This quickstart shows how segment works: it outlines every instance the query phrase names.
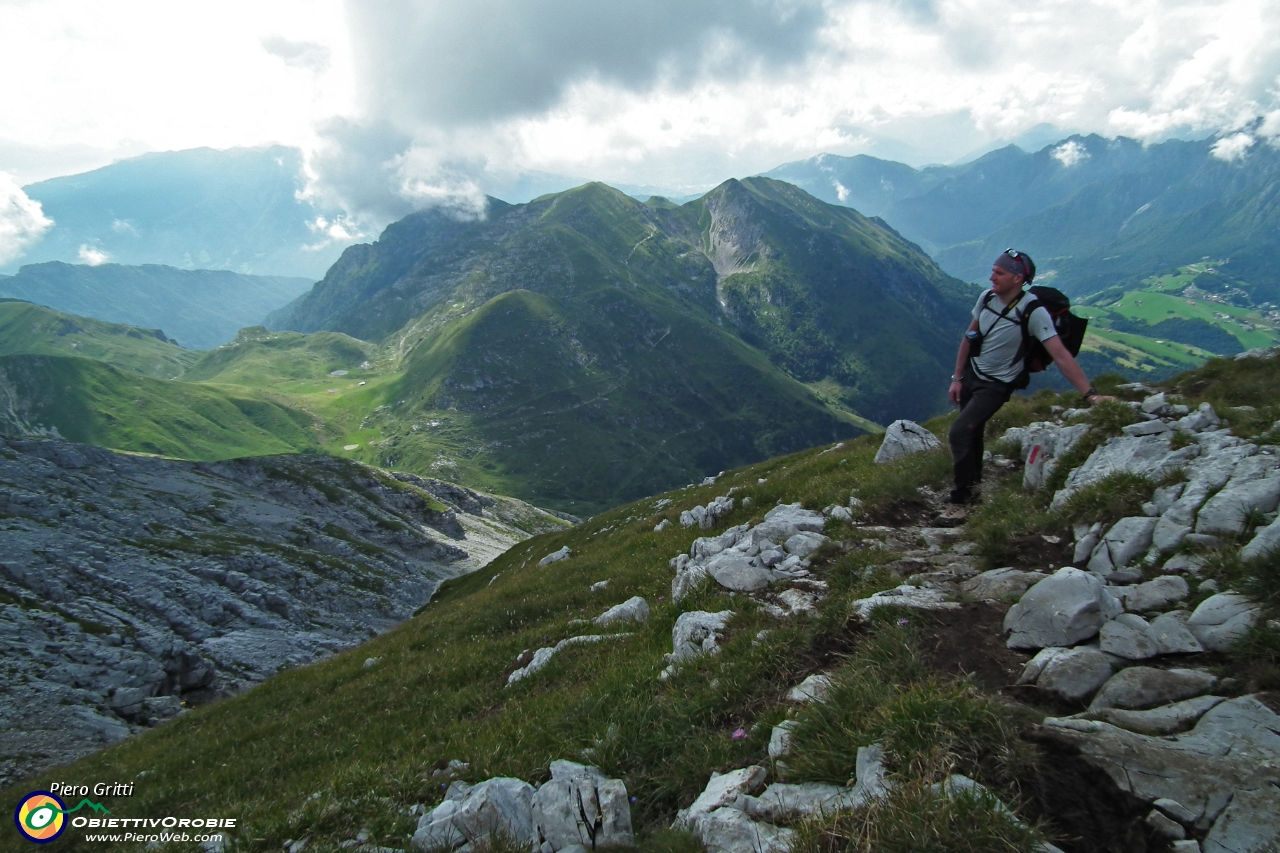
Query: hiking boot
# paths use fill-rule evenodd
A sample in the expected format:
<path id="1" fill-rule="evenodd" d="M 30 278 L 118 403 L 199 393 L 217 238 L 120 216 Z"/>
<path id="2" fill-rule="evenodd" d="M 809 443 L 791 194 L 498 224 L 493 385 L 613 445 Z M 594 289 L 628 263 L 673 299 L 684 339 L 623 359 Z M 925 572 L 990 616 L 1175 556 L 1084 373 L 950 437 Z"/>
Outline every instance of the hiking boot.
<path id="1" fill-rule="evenodd" d="M 979 499 L 977 492 L 970 488 L 959 488 L 951 490 L 948 500 L 949 504 L 962 506 L 976 503 Z"/>
<path id="2" fill-rule="evenodd" d="M 965 505 L 958 503 L 948 503 L 940 513 L 933 519 L 933 525 L 937 527 L 956 527 L 964 524 L 967 518 L 968 510 Z"/>

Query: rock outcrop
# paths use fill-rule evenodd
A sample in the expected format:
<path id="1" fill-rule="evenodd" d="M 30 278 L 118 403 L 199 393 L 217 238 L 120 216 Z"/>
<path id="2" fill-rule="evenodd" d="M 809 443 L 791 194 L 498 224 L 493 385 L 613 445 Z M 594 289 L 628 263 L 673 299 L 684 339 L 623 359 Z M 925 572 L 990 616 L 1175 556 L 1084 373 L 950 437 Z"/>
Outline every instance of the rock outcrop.
<path id="1" fill-rule="evenodd" d="M 428 600 L 440 581 L 478 567 L 531 533 L 563 527 L 563 523 L 527 505 L 416 477 L 403 479 L 357 463 L 321 456 L 284 456 L 195 463 L 118 453 L 50 438 L 0 439 L 0 527 L 5 545 L 0 555 L 0 651 L 9 667 L 0 689 L 0 783 L 78 757 L 180 713 L 185 704 L 236 692 L 286 667 L 302 665 L 359 643 L 405 619 Z"/>

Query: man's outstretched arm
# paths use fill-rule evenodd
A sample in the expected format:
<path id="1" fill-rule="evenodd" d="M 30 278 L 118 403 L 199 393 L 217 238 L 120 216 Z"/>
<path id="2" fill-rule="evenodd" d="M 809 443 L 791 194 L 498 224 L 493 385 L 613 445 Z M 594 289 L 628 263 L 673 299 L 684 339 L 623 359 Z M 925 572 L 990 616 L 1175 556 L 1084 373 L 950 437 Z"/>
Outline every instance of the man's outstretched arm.
<path id="1" fill-rule="evenodd" d="M 1073 387 L 1083 395 L 1089 394 L 1091 387 L 1082 369 L 1057 335 L 1042 342 L 1044 346 L 1065 378 L 1071 383 Z M 1114 398 L 1099 395 L 1095 392 L 1086 398 L 1086 402 L 1090 404 Z"/>

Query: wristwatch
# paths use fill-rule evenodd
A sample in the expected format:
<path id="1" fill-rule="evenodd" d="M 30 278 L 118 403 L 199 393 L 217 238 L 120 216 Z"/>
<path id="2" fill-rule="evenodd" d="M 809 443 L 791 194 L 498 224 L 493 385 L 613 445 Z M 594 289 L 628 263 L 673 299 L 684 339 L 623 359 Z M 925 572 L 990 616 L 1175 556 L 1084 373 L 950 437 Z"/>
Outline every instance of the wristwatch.
<path id="1" fill-rule="evenodd" d="M 1083 401 L 1088 401 L 1092 397 L 1100 396 L 1096 389 L 1090 386 L 1082 396 Z"/>
<path id="2" fill-rule="evenodd" d="M 950 382 L 952 383 L 961 381 L 960 377 L 953 375 L 951 376 L 950 377 Z"/>

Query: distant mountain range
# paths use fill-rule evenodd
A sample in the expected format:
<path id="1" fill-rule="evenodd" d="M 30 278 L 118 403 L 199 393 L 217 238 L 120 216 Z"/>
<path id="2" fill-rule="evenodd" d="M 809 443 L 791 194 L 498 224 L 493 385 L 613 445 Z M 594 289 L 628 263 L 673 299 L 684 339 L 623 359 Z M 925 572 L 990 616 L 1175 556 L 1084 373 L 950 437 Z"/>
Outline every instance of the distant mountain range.
<path id="1" fill-rule="evenodd" d="M 296 197 L 302 186 L 302 155 L 298 149 L 281 146 L 260 148 L 200 149 L 147 154 L 81 174 L 47 180 L 23 188 L 55 224 L 20 260 L 28 264 L 46 261 L 165 265 L 188 269 L 222 269 L 254 274 L 320 278 L 350 241 L 334 243 L 324 231 L 339 214 Z"/>
<path id="2" fill-rule="evenodd" d="M 879 221 L 816 200 L 792 186 L 763 178 L 729 182 L 683 207 L 656 200 L 643 204 L 598 183 L 516 207 L 495 201 L 487 221 L 458 221 L 438 212 L 420 212 L 387 229 L 379 243 L 351 248 L 327 278 L 273 317 L 306 332 L 244 328 L 230 342 L 201 353 L 180 348 L 163 332 L 68 315 L 24 301 L 0 301 L 0 432 L 51 434 L 113 448 L 194 459 L 316 451 L 504 491 L 581 516 L 732 465 L 850 435 L 900 416 L 919 418 L 944 410 L 942 381 L 972 294 Z M 1165 376 L 1218 354 L 1277 343 L 1280 312 L 1261 313 L 1222 271 L 1202 261 L 1128 289 L 1116 286 L 1077 301 L 1077 311 L 1093 319 L 1082 361 L 1091 376 L 1118 369 L 1135 378 Z"/>
<path id="3" fill-rule="evenodd" d="M 22 266 L 15 276 L 0 276 L 0 297 L 18 298 L 76 315 L 162 331 L 189 349 L 209 349 L 232 340 L 240 328 L 260 323 L 269 312 L 282 306 L 306 290 L 313 282 L 304 278 L 247 275 L 223 270 L 188 270 L 159 265 L 127 266 L 108 263 L 94 266 L 51 262 Z"/>
<path id="4" fill-rule="evenodd" d="M 1214 155 L 1216 140 L 1173 141 L 1145 146 L 1131 139 L 1073 136 L 1031 153 L 1012 145 L 962 165 L 915 168 L 874 158 L 824 155 L 779 167 L 766 174 L 796 184 L 819 198 L 883 217 L 907 238 L 920 244 L 947 272 L 969 281 L 985 279 L 991 260 L 1007 246 L 1022 248 L 1037 260 L 1045 282 L 1052 281 L 1073 296 L 1168 273 L 1200 261 L 1216 261 L 1220 272 L 1242 283 L 1256 305 L 1280 301 L 1280 152 L 1259 141 L 1228 161 Z"/>
<path id="5" fill-rule="evenodd" d="M 74 440 L 190 458 L 315 449 L 409 471 L 488 485 L 581 515 L 739 464 L 858 434 L 896 416 L 922 418 L 940 410 L 955 337 L 970 303 L 971 293 L 882 223 L 819 201 L 788 184 L 761 178 L 729 182 L 687 205 L 640 201 L 596 183 L 520 206 L 494 201 L 484 221 L 458 221 L 437 210 L 416 214 L 388 228 L 378 243 L 351 247 L 322 282 L 275 316 L 273 323 L 299 331 L 247 330 L 194 360 L 154 331 L 123 329 L 21 303 L 0 303 L 12 317 L 0 326 L 0 382 L 21 433 L 52 429 Z M 181 381 L 148 381 L 140 373 Z"/>

